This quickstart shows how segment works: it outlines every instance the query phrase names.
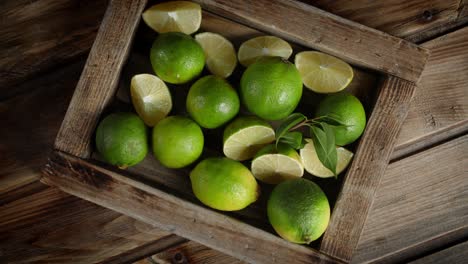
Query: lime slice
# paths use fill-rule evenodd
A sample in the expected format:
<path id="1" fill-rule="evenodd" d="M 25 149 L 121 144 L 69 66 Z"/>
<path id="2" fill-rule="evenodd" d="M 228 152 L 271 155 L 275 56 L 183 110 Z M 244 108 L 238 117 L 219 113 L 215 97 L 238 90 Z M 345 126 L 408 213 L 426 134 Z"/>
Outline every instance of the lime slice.
<path id="1" fill-rule="evenodd" d="M 238 57 L 239 61 L 242 65 L 246 67 L 255 62 L 258 58 L 266 56 L 278 56 L 287 59 L 291 56 L 292 52 L 291 46 L 285 41 L 277 37 L 273 36 L 261 36 L 245 41 L 240 47 L 238 53 Z"/>
<path id="2" fill-rule="evenodd" d="M 202 15 L 200 5 L 191 2 L 183 1 L 171 1 L 173 2 L 168 2 L 157 4 L 151 7 L 144 12 L 143 11 L 142 17 L 146 24 L 158 33 L 173 32 L 181 32 L 187 34 L 191 34 L 197 31 L 200 27 Z"/>
<path id="3" fill-rule="evenodd" d="M 318 158 L 312 139 L 306 139 L 307 143 L 304 148 L 300 150 L 300 154 L 305 170 L 309 173 L 315 176 L 323 178 L 328 178 L 334 176 L 332 172 L 324 166 Z M 337 164 L 336 171 L 339 175 L 349 164 L 352 159 L 354 154 L 348 150 L 342 147 L 337 147 Z"/>
<path id="4" fill-rule="evenodd" d="M 236 119 L 227 126 L 224 131 L 223 142 L 223 152 L 225 156 L 232 159 L 241 161 L 249 159 L 255 156 L 256 153 L 262 148 L 275 140 L 275 133 L 271 126 L 266 122 L 254 116 L 246 116 L 244 117 L 240 117 Z"/>
<path id="5" fill-rule="evenodd" d="M 304 170 L 300 157 L 295 150 L 286 145 L 279 144 L 277 149 L 273 143 L 261 149 L 253 160 L 251 166 L 251 170 L 254 177 L 263 182 L 270 184 L 277 184 L 286 180 L 298 178 L 303 176 Z"/>
<path id="6" fill-rule="evenodd" d="M 165 83 L 156 76 L 149 74 L 140 74 L 134 76 L 131 80 L 131 89 L 130 89 L 132 101 L 138 115 L 142 118 L 146 125 L 152 127 L 162 119 L 169 113 L 172 107 L 172 102 L 170 93 Z"/>
<path id="7" fill-rule="evenodd" d="M 353 70 L 351 66 L 345 62 L 337 58 L 320 52 L 312 51 L 299 52 L 295 57 L 295 64 L 301 75 L 304 85 L 311 90 L 318 93 L 334 93 L 343 90 L 349 85 L 353 78 Z"/>
<path id="8" fill-rule="evenodd" d="M 236 55 L 235 50 L 231 42 L 222 36 L 218 34 L 209 32 L 203 32 L 205 33 L 200 33 L 195 36 L 195 40 L 200 44 L 204 51 L 206 60 L 206 64 L 209 71 L 213 74 L 221 77 L 226 78 L 231 75 L 237 64 L 237 59 Z"/>

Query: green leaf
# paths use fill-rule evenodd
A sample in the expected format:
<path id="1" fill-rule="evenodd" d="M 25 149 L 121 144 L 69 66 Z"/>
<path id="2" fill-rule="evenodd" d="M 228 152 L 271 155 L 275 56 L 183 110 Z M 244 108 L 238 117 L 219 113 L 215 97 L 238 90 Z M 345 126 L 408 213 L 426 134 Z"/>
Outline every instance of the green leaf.
<path id="1" fill-rule="evenodd" d="M 337 153 L 335 143 L 335 137 L 333 129 L 331 126 L 324 122 L 317 125 L 313 125 L 310 127 L 311 137 L 313 141 L 316 152 L 319 159 L 325 167 L 331 170 L 336 178 Z"/>
<path id="2" fill-rule="evenodd" d="M 329 114 L 325 116 L 323 116 L 318 118 L 319 122 L 324 122 L 328 124 L 328 125 L 335 126 L 347 126 L 344 122 L 339 119 L 339 117 L 333 114 Z"/>
<path id="3" fill-rule="evenodd" d="M 288 132 L 283 135 L 279 141 L 280 143 L 284 143 L 297 150 L 303 148 L 305 145 L 305 141 L 303 140 L 303 136 L 301 132 L 294 131 L 292 132 Z"/>
<path id="4" fill-rule="evenodd" d="M 276 139 L 276 146 L 280 140 L 289 130 L 302 122 L 306 121 L 307 117 L 300 113 L 293 113 L 286 118 L 275 131 Z"/>

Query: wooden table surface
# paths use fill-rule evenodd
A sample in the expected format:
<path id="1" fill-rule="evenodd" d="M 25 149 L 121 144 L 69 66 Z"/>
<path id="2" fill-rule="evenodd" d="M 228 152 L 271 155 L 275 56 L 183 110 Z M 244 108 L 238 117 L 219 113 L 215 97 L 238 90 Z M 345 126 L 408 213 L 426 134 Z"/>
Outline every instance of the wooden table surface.
<path id="1" fill-rule="evenodd" d="M 98 262 L 113 263 L 129 262 L 152 263 L 238 263 L 235 259 L 196 243 L 169 233 L 41 184 L 38 179 L 66 110 L 107 4 L 106 0 L 5 0 L 0 3 L 0 186 L 0 263 L 94 263 Z M 397 146 L 378 190 L 353 259 L 354 263 L 371 262 L 468 263 L 468 26 L 468 0 L 402 0 L 374 1 L 318 0 L 305 2 L 358 22 L 421 44 L 431 50 L 431 56 L 424 72 L 406 121 L 398 137 Z"/>

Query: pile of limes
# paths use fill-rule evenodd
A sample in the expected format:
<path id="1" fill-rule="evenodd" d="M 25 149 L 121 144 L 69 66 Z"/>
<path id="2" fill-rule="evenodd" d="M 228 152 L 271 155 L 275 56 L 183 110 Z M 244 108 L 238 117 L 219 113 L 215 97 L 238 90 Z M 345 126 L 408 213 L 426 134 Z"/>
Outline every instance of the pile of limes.
<path id="1" fill-rule="evenodd" d="M 307 139 L 307 144 L 298 152 L 285 143 L 274 144 L 276 136 L 270 121 L 281 120 L 289 116 L 297 107 L 301 99 L 304 86 L 316 93 L 331 93 L 318 106 L 316 116 L 332 115 L 346 125 L 334 128 L 338 154 L 337 173 L 344 171 L 354 154 L 341 146 L 352 143 L 363 133 L 366 121 L 365 113 L 361 103 L 356 97 L 346 93 L 336 93 L 346 88 L 353 78 L 353 70 L 348 64 L 334 57 L 315 51 L 307 51 L 296 54 L 294 64 L 288 60 L 294 51 L 287 42 L 275 36 L 261 36 L 246 41 L 239 48 L 237 53 L 232 43 L 221 35 L 209 32 L 198 33 L 193 37 L 189 35 L 199 30 L 202 14 L 199 4 L 182 1 L 173 1 L 152 6 L 143 13 L 143 19 L 147 25 L 159 33 L 150 50 L 150 59 L 155 75 L 144 73 L 133 76 L 130 85 L 130 94 L 136 113 L 113 113 L 103 119 L 98 126 L 96 134 L 96 148 L 104 160 L 123 169 L 135 165 L 144 159 L 148 150 L 147 126 L 152 128 L 152 150 L 155 158 L 164 166 L 175 169 L 185 167 L 198 160 L 204 149 L 204 130 L 224 127 L 222 151 L 225 157 L 214 157 L 201 160 L 191 171 L 190 178 L 195 196 L 204 204 L 218 210 L 230 211 L 243 209 L 258 199 L 260 187 L 256 180 L 269 184 L 278 184 L 270 195 L 267 211 L 270 222 L 280 236 L 295 243 L 308 243 L 320 237 L 327 227 L 330 215 L 330 207 L 326 196 L 317 184 L 302 178 L 304 170 L 318 177 L 329 177 L 334 174 L 320 162 L 312 140 Z M 166 84 L 183 84 L 191 82 L 191 86 L 185 101 L 188 116 L 170 115 L 173 104 L 170 90 Z M 235 70 L 238 60 L 245 69 L 239 83 L 232 84 L 226 80 Z M 252 115 L 238 115 L 242 103 Z M 200 76 L 205 66 L 212 75 Z M 250 170 L 246 161 L 251 160 Z"/>

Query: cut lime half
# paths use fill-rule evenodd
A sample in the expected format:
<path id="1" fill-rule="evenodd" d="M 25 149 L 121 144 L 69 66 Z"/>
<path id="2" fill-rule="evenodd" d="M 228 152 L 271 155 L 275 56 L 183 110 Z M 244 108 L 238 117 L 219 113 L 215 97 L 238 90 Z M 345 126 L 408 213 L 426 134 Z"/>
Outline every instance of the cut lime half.
<path id="1" fill-rule="evenodd" d="M 172 99 L 169 90 L 164 82 L 156 76 L 149 74 L 137 74 L 131 80 L 131 87 L 130 91 L 133 104 L 138 115 L 142 118 L 146 125 L 152 127 L 166 116 L 170 111 L 172 107 Z"/>
<path id="2" fill-rule="evenodd" d="M 197 31 L 200 27 L 202 17 L 200 5 L 186 1 L 172 1 L 154 5 L 143 12 L 142 17 L 145 23 L 154 30 L 159 33 L 174 32 L 181 32 L 187 34 L 191 34 Z"/>
<path id="3" fill-rule="evenodd" d="M 300 157 L 295 150 L 286 145 L 279 144 L 277 149 L 273 143 L 261 149 L 252 162 L 251 167 L 252 173 L 254 177 L 263 182 L 270 184 L 277 184 L 286 180 L 298 178 L 303 176 L 304 170 Z"/>
<path id="4" fill-rule="evenodd" d="M 222 36 L 218 34 L 209 32 L 199 33 L 200 34 L 195 35 L 195 40 L 200 44 L 204 51 L 206 60 L 206 64 L 209 71 L 213 74 L 223 78 L 226 78 L 230 76 L 234 70 L 237 64 L 237 60 L 236 53 L 234 47 L 231 42 Z"/>
<path id="5" fill-rule="evenodd" d="M 238 53 L 238 57 L 239 61 L 242 65 L 246 67 L 253 63 L 258 59 L 262 57 L 269 56 L 277 56 L 282 58 L 287 59 L 291 56 L 292 52 L 292 47 L 285 41 L 280 38 L 273 36 L 261 36 L 253 38 L 242 43 L 239 49 Z"/>
<path id="6" fill-rule="evenodd" d="M 304 85 L 311 90 L 318 93 L 336 93 L 346 88 L 351 82 L 353 78 L 353 70 L 351 66 L 345 62 L 335 57 L 316 51 L 307 51 L 298 53 L 295 57 L 295 64 L 301 75 Z"/>
<path id="7" fill-rule="evenodd" d="M 275 133 L 271 126 L 265 121 L 253 116 L 244 116 L 236 119 L 225 128 L 223 139 L 223 153 L 229 158 L 241 161 L 254 157 L 257 152 L 266 145 L 274 141 L 275 139 Z"/>
<path id="8" fill-rule="evenodd" d="M 332 172 L 322 164 L 318 157 L 312 140 L 310 139 L 306 139 L 307 143 L 304 148 L 300 150 L 300 154 L 305 170 L 309 173 L 315 176 L 322 178 L 328 178 L 334 176 Z M 352 159 L 354 154 L 350 151 L 342 147 L 337 147 L 337 162 L 336 171 L 339 175 L 350 163 Z"/>

